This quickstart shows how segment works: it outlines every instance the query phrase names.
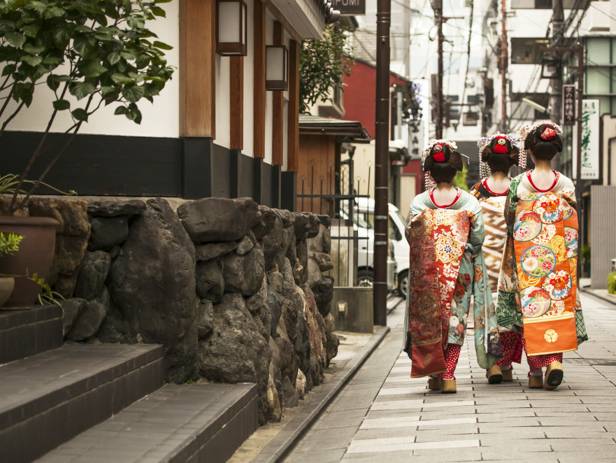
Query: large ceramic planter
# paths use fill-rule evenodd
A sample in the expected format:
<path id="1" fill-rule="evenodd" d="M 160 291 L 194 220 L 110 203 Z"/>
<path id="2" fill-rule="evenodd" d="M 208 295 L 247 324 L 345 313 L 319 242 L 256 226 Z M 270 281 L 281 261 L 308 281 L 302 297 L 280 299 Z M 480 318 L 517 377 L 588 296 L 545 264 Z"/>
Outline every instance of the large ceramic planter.
<path id="1" fill-rule="evenodd" d="M 0 231 L 17 233 L 23 237 L 18 253 L 10 256 L 3 256 L 0 260 L 0 274 L 9 275 L 15 275 L 15 287 L 12 294 L 6 303 L 5 307 L 18 306 L 29 306 L 35 304 L 41 288 L 26 276 L 36 274 L 44 279 L 48 278 L 55 251 L 55 240 L 58 223 L 55 219 L 44 217 L 24 217 L 0 216 Z"/>
<path id="2" fill-rule="evenodd" d="M 0 308 L 4 306 L 4 305 L 9 299 L 13 292 L 15 284 L 15 281 L 13 277 L 0 277 Z"/>

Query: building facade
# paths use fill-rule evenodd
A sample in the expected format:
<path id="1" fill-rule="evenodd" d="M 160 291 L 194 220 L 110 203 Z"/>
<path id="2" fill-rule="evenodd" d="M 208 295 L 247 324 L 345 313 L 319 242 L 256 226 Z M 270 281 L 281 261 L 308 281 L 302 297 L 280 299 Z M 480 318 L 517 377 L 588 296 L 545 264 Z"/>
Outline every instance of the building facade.
<path id="1" fill-rule="evenodd" d="M 250 196 L 267 205 L 293 207 L 293 198 L 285 200 L 285 192 L 292 192 L 299 148 L 299 62 L 301 40 L 320 37 L 327 22 L 335 19 L 336 14 L 327 2 L 320 0 L 293 2 L 285 0 L 237 0 L 245 9 L 239 24 L 234 24 L 219 0 L 176 0 L 164 5 L 167 17 L 158 19 L 149 25 L 162 41 L 172 46 L 167 55 L 168 62 L 175 67 L 173 78 L 153 103 L 142 105 L 143 119 L 140 125 L 132 124 L 122 117 L 114 116 L 114 107 L 105 108 L 91 118 L 49 176 L 48 182 L 59 188 L 75 190 L 82 195 L 162 196 L 191 198 L 211 196 L 229 197 Z M 12 155 L 3 159 L 2 172 L 20 172 L 48 117 L 53 95 L 41 87 L 36 92 L 32 106 L 15 119 L 2 145 Z M 243 29 L 245 56 L 227 56 L 218 45 L 224 35 L 226 21 Z M 52 129 L 57 139 L 70 123 L 69 117 L 58 119 Z M 283 86 L 272 87 L 270 74 L 281 73 Z M 279 61 L 270 50 L 272 46 L 284 48 Z M 217 26 L 220 22 L 223 36 L 217 38 Z"/>

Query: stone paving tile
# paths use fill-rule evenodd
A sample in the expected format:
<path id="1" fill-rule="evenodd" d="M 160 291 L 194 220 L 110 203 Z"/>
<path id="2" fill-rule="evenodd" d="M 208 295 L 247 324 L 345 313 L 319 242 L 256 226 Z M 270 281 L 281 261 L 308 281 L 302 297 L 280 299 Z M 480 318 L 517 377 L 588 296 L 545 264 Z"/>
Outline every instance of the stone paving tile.
<path id="1" fill-rule="evenodd" d="M 329 463 L 337 463 L 341 461 L 346 451 L 346 447 L 341 449 L 337 449 L 325 451 L 311 450 L 303 452 L 295 452 L 284 461 L 287 463 L 304 463 L 308 462 Z"/>

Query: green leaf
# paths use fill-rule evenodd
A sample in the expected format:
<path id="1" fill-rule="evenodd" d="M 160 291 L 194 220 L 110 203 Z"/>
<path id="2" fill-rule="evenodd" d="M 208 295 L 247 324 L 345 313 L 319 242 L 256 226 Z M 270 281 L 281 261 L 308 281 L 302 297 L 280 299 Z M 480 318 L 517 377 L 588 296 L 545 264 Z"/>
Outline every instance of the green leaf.
<path id="1" fill-rule="evenodd" d="M 96 61 L 91 61 L 87 63 L 80 69 L 86 78 L 95 78 L 106 72 L 108 69 Z"/>
<path id="2" fill-rule="evenodd" d="M 111 52 L 107 57 L 107 59 L 111 65 L 115 65 L 116 64 L 120 61 L 121 57 L 120 53 L 116 52 Z"/>
<path id="3" fill-rule="evenodd" d="M 60 80 L 56 77 L 59 77 L 53 74 L 49 74 L 46 80 L 47 85 L 50 89 L 54 91 L 58 89 L 60 84 Z"/>
<path id="4" fill-rule="evenodd" d="M 33 67 L 35 67 L 39 65 L 43 60 L 40 56 L 24 55 L 23 55 L 21 59 L 24 62 Z"/>
<path id="5" fill-rule="evenodd" d="M 51 6 L 44 11 L 43 16 L 46 19 L 50 19 L 62 17 L 65 15 L 65 10 L 57 6 Z"/>
<path id="6" fill-rule="evenodd" d="M 6 40 L 12 45 L 17 48 L 21 48 L 24 44 L 26 39 L 24 35 L 24 34 L 17 32 L 7 32 L 5 35 Z"/>
<path id="7" fill-rule="evenodd" d="M 17 101 L 24 102 L 27 107 L 31 105 L 33 97 L 34 88 L 34 84 L 30 83 L 23 82 L 17 82 L 14 86 L 13 94 L 13 98 Z"/>
<path id="8" fill-rule="evenodd" d="M 120 115 L 127 114 L 128 109 L 124 106 L 119 106 L 115 109 L 114 114 L 116 115 Z"/>
<path id="9" fill-rule="evenodd" d="M 58 48 L 64 48 L 68 43 L 70 39 L 70 35 L 68 33 L 64 28 L 60 28 L 53 31 L 52 35 L 54 43 Z"/>
<path id="10" fill-rule="evenodd" d="M 43 60 L 43 64 L 50 66 L 55 67 L 63 63 L 63 61 L 61 58 L 54 56 L 46 56 Z"/>
<path id="11" fill-rule="evenodd" d="M 35 11 L 41 15 L 44 14 L 45 11 L 47 7 L 44 2 L 38 1 L 31 1 L 27 2 L 26 7 Z"/>
<path id="12" fill-rule="evenodd" d="M 62 99 L 53 102 L 53 106 L 55 110 L 61 111 L 66 110 L 70 108 L 70 102 L 66 100 Z"/>
<path id="13" fill-rule="evenodd" d="M 14 64 L 8 64 L 4 66 L 2 72 L 2 76 L 5 76 L 13 74 L 16 70 L 16 65 Z"/>
<path id="14" fill-rule="evenodd" d="M 163 42 L 159 41 L 154 41 L 153 44 L 153 46 L 159 49 L 164 50 L 172 50 L 173 48 L 173 47 Z"/>
<path id="15" fill-rule="evenodd" d="M 111 79 L 117 84 L 123 84 L 132 83 L 133 81 L 131 78 L 123 74 L 116 73 L 112 74 Z"/>
<path id="16" fill-rule="evenodd" d="M 81 122 L 84 122 L 88 120 L 88 113 L 85 109 L 81 108 L 78 108 L 72 111 L 72 113 L 73 117 L 77 120 Z"/>
<path id="17" fill-rule="evenodd" d="M 41 27 L 37 24 L 30 24 L 29 25 L 25 25 L 22 29 L 25 35 L 32 38 L 36 37 Z"/>
<path id="18" fill-rule="evenodd" d="M 29 43 L 24 45 L 23 50 L 28 53 L 32 55 L 37 55 L 43 52 L 46 48 L 44 45 L 34 45 Z"/>
<path id="19" fill-rule="evenodd" d="M 136 59 L 136 58 L 135 54 L 127 50 L 123 50 L 125 51 L 120 52 L 121 57 L 128 61 L 132 61 Z"/>
<path id="20" fill-rule="evenodd" d="M 71 94 L 75 96 L 79 100 L 80 100 L 88 96 L 94 92 L 96 88 L 92 83 L 88 82 L 80 82 L 68 87 Z"/>
<path id="21" fill-rule="evenodd" d="M 144 95 L 144 88 L 139 86 L 132 86 L 130 87 L 125 87 L 122 94 L 127 101 L 134 103 L 140 100 Z"/>
<path id="22" fill-rule="evenodd" d="M 159 7 L 153 6 L 151 9 L 152 12 L 155 16 L 160 17 L 166 17 L 166 13 L 164 9 Z"/>

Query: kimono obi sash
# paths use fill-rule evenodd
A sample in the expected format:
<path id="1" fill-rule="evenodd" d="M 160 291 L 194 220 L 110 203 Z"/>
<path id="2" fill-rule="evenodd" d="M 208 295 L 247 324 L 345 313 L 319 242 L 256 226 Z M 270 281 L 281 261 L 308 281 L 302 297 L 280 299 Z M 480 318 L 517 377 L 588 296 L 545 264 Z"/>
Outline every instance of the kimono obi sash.
<path id="1" fill-rule="evenodd" d="M 485 234 L 485 239 L 482 248 L 491 290 L 493 293 L 497 292 L 499 276 L 501 270 L 506 241 L 507 241 L 507 226 L 504 212 L 506 200 L 506 196 L 496 196 L 492 197 L 479 199 L 483 215 Z"/>
<path id="2" fill-rule="evenodd" d="M 447 209 L 426 209 L 411 220 L 409 232 L 410 250 L 409 289 L 409 321 L 407 329 L 410 341 L 407 348 L 412 361 L 411 377 L 417 377 L 441 373 L 445 370 L 444 348 L 447 342 L 451 307 L 462 258 L 465 251 L 470 229 L 470 219 L 468 211 Z"/>
<path id="3" fill-rule="evenodd" d="M 538 355 L 564 352 L 577 349 L 576 323 L 575 318 L 576 309 L 578 226 L 577 213 L 564 196 L 552 192 L 532 194 L 525 198 L 520 198 L 516 207 L 513 234 L 520 303 L 523 319 L 524 333 L 527 355 Z"/>

